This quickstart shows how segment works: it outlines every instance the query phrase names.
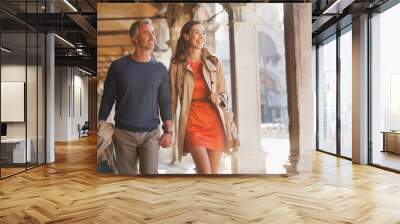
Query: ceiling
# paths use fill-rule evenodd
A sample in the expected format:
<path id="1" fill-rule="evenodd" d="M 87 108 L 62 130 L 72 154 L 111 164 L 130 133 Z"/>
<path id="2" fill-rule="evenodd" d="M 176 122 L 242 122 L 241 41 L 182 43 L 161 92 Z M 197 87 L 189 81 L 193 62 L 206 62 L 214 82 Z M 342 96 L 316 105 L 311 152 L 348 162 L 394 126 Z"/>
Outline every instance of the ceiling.
<path id="1" fill-rule="evenodd" d="M 352 18 L 364 13 L 375 10 L 390 0 L 314 0 L 312 3 L 313 12 L 312 23 L 313 40 L 313 44 L 317 44 L 331 36 L 336 33 L 336 31 L 344 28 L 352 23 Z"/>
<path id="2" fill-rule="evenodd" d="M 50 0 L 50 7 L 46 8 L 44 0 L 33 1 L 26 4 L 26 0 L 0 0 L 0 18 L 2 29 L 8 32 L 19 32 L 27 27 L 43 32 L 54 32 L 75 46 L 73 47 L 58 38 L 55 39 L 56 49 L 56 65 L 71 65 L 78 66 L 104 77 L 111 62 L 120 57 L 129 53 L 133 50 L 131 41 L 128 32 L 130 25 L 136 20 L 143 17 L 150 18 L 158 17 L 167 15 L 171 18 L 171 4 L 165 3 L 154 4 L 142 3 L 123 3 L 115 4 L 113 0 L 67 0 L 71 7 L 63 0 Z M 312 20 L 313 26 L 313 40 L 314 44 L 334 34 L 336 30 L 351 23 L 352 17 L 368 10 L 372 10 L 387 2 L 387 0 L 307 0 L 299 2 L 312 2 L 313 14 Z M 12 38 L 10 33 L 11 40 L 15 40 L 18 46 L 18 38 Z M 47 13 L 51 6 L 53 13 Z M 324 13 L 330 8 L 334 8 L 328 13 Z M 335 7 L 330 7 L 335 4 Z"/>
<path id="3" fill-rule="evenodd" d="M 0 18 L 3 33 L 9 33 L 8 36 L 12 35 L 17 36 L 25 36 L 17 33 L 24 31 L 28 28 L 29 32 L 51 32 L 59 35 L 55 39 L 55 43 L 56 65 L 62 66 L 67 65 L 77 66 L 89 71 L 93 74 L 96 74 L 96 31 L 97 21 L 96 0 L 49 0 L 46 7 L 44 0 L 24 1 L 26 0 L 0 0 Z M 25 46 L 24 43 L 19 43 L 19 38 L 12 39 L 8 42 L 14 42 L 14 45 L 21 45 L 21 50 Z M 28 53 L 30 50 L 30 45 L 28 45 Z M 17 54 L 17 49 L 13 54 Z"/>
<path id="4" fill-rule="evenodd" d="M 43 35 L 39 35 L 39 36 L 35 33 L 28 33 L 26 37 L 24 33 L 2 33 L 1 39 L 2 46 L 11 52 L 7 52 L 1 51 L 2 57 L 1 62 L 11 64 L 35 64 L 38 62 L 40 63 L 43 58 L 44 53 L 39 53 L 44 51 L 44 41 L 41 42 L 37 40 L 44 40 Z"/>

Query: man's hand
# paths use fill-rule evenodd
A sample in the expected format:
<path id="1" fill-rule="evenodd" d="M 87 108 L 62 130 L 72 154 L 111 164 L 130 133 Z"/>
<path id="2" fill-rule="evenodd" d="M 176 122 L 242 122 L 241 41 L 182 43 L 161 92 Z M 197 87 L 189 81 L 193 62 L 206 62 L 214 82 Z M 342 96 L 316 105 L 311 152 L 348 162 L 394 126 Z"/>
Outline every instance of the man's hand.
<path id="1" fill-rule="evenodd" d="M 163 122 L 163 126 L 162 126 L 164 133 L 161 137 L 159 142 L 160 146 L 164 148 L 168 148 L 171 147 L 172 143 L 172 120 L 166 120 L 164 121 Z"/>
<path id="2" fill-rule="evenodd" d="M 168 148 L 172 146 L 172 135 L 170 133 L 166 133 L 162 135 L 159 142 L 160 146 L 164 148 Z"/>

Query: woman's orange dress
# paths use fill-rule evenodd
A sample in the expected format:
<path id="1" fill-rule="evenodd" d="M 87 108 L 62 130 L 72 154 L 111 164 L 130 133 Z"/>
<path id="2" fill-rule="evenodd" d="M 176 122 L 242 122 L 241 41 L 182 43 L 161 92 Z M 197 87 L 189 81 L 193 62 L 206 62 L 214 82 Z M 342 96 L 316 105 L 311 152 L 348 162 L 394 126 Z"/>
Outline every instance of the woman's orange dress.
<path id="1" fill-rule="evenodd" d="M 193 61 L 189 60 L 189 63 L 192 69 L 195 80 L 195 87 L 192 96 L 192 101 L 188 119 L 185 141 L 186 145 L 189 149 L 196 147 L 205 147 L 210 150 L 224 151 L 224 133 L 223 128 L 216 106 L 210 102 L 198 101 L 200 99 L 208 99 L 210 94 L 209 89 L 204 79 L 202 70 L 203 66 L 202 61 Z"/>

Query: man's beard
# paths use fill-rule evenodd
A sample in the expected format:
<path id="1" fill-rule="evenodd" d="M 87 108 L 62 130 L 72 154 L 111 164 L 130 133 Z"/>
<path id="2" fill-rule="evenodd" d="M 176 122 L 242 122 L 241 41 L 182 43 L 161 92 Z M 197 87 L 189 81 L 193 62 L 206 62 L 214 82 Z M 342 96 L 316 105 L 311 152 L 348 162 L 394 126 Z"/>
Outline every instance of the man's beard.
<path id="1" fill-rule="evenodd" d="M 147 50 L 154 50 L 155 46 L 155 43 L 151 44 L 142 44 L 141 47 Z"/>

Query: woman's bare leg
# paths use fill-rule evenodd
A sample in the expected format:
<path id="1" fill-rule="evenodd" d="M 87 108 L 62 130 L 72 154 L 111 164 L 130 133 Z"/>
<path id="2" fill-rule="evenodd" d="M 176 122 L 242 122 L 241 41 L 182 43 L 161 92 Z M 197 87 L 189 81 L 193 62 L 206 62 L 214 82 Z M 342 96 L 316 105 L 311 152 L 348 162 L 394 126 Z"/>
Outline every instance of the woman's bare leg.
<path id="1" fill-rule="evenodd" d="M 220 159 L 221 159 L 222 151 L 211 150 L 207 150 L 209 160 L 211 168 L 211 173 L 214 174 L 218 174 L 218 170 Z"/>
<path id="2" fill-rule="evenodd" d="M 204 147 L 196 147 L 189 150 L 192 156 L 194 162 L 196 166 L 197 173 L 200 174 L 211 174 L 211 168 L 209 158 L 207 151 L 208 150 Z"/>

